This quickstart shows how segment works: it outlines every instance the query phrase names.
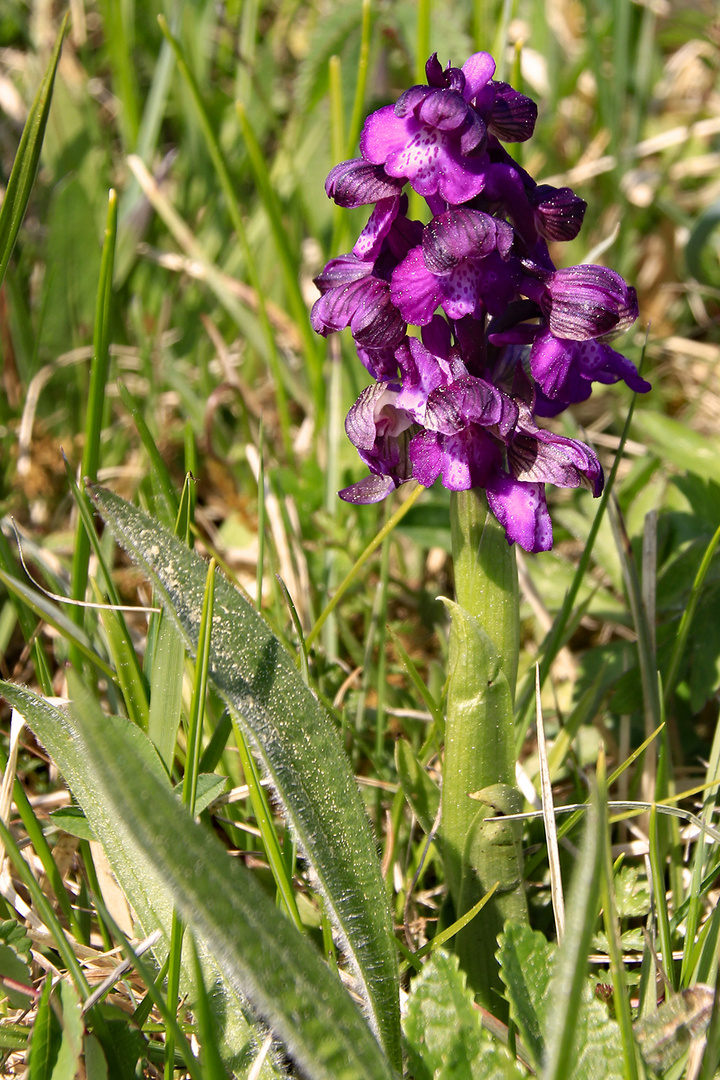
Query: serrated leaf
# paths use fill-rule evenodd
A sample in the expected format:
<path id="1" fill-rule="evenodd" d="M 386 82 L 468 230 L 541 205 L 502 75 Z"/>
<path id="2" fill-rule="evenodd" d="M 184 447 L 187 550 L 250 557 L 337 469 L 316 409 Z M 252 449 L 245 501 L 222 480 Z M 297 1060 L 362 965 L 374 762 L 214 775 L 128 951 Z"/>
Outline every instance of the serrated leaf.
<path id="1" fill-rule="evenodd" d="M 615 875 L 614 879 L 617 913 L 618 917 L 622 918 L 639 917 L 647 914 L 650 907 L 650 898 L 647 881 L 644 877 L 640 878 L 639 868 L 635 866 L 622 866 Z"/>
<path id="2" fill-rule="evenodd" d="M 490 1034 L 483 1029 L 479 1012 L 474 1008 L 472 992 L 468 990 L 465 972 L 460 972 L 458 957 L 439 949 L 434 952 L 411 988 L 404 1025 L 411 1070 L 416 1080 L 517 1080 L 525 1075 L 514 1063 L 505 1049 L 495 1042 Z"/>
<path id="3" fill-rule="evenodd" d="M 541 1019 L 544 1013 L 544 1003 L 551 977 L 555 947 L 548 942 L 542 933 L 532 931 L 529 926 L 510 919 L 499 939 L 498 957 L 501 977 L 505 985 L 512 1018 L 517 1027 L 523 1042 L 537 1068 L 541 1066 L 544 1044 Z"/>
<path id="4" fill-rule="evenodd" d="M 9 919 L 0 923 L 0 941 L 12 948 L 20 958 L 28 962 L 30 961 L 32 942 L 26 931 L 25 927 L 13 919 Z"/>
<path id="5" fill-rule="evenodd" d="M 393 1071 L 360 1012 L 308 938 L 297 931 L 240 861 L 232 859 L 208 830 L 195 822 L 164 780 L 137 755 L 122 728 L 106 724 L 103 715 L 71 677 L 70 688 L 73 699 L 70 722 L 74 730 L 74 745 L 92 766 L 117 819 L 121 819 L 131 850 L 153 859 L 160 881 L 170 892 L 187 926 L 203 940 L 232 986 L 249 999 L 254 1009 L 280 1038 L 303 1072 L 317 1080 L 393 1080 Z"/>
<path id="6" fill-rule="evenodd" d="M 211 680 L 239 718 L 248 737 L 256 745 L 305 856 L 309 859 L 359 982 L 374 1027 L 395 1067 L 400 1066 L 399 1005 L 398 981 L 392 922 L 374 841 L 360 796 L 335 728 L 324 709 L 303 682 L 293 662 L 263 620 L 243 596 L 218 573 L 216 585 L 210 664 Z M 179 626 L 191 653 L 195 656 L 207 569 L 204 561 L 149 517 L 103 488 L 91 489 L 99 511 L 129 554 L 144 567 L 165 605 Z"/>

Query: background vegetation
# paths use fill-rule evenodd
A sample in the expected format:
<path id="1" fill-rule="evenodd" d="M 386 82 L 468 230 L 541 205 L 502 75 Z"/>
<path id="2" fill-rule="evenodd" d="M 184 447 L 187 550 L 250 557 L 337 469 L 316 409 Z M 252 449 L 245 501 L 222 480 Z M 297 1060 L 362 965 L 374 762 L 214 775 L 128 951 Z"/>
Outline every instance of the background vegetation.
<path id="1" fill-rule="evenodd" d="M 331 254 L 346 250 L 363 211 L 337 213 L 323 192 L 332 163 L 354 154 L 361 119 L 416 80 L 430 51 L 459 65 L 476 48 L 492 50 L 506 79 L 538 100 L 541 117 L 522 162 L 538 179 L 570 184 L 589 203 L 585 227 L 561 255 L 569 263 L 605 260 L 639 288 L 641 319 L 620 344 L 654 386 L 636 406 L 614 490 L 541 698 L 556 802 L 583 802 L 601 741 L 614 769 L 665 721 L 662 733 L 610 791 L 617 800 L 663 801 L 712 818 L 720 759 L 716 728 L 720 679 L 720 569 L 711 542 L 720 522 L 720 23 L 711 0 L 556 0 L 395 2 L 230 0 L 214 2 L 73 0 L 36 182 L 0 297 L 0 513 L 0 670 L 2 677 L 65 699 L 68 660 L 87 671 L 110 711 L 132 715 L 133 683 L 118 682 L 124 633 L 140 660 L 134 676 L 150 685 L 156 646 L 144 614 L 126 615 L 128 632 L 92 610 L 76 617 L 42 596 L 19 569 L 10 520 L 15 519 L 33 576 L 54 594 L 71 595 L 88 577 L 77 564 L 77 509 L 67 477 L 87 472 L 173 527 L 181 496 L 187 535 L 250 593 L 293 656 L 310 654 L 305 675 L 331 710 L 383 847 L 383 870 L 402 944 L 416 951 L 434 935 L 444 885 L 435 847 L 425 851 L 435 789 L 412 772 L 418 760 L 438 782 L 447 622 L 438 594 L 452 595 L 447 492 L 426 491 L 360 570 L 322 629 L 312 630 L 333 592 L 397 506 L 349 507 L 334 495 L 365 472 L 342 429 L 344 415 L 366 380 L 348 339 L 329 344 L 311 334 L 312 278 Z M 716 980 L 716 850 L 688 819 L 626 815 L 613 831 L 612 855 L 627 860 L 615 878 L 630 988 L 650 961 L 642 929 L 650 915 L 677 956 L 670 980 L 677 990 Z M 130 934 L 132 918 L 112 906 L 120 890 L 104 877 L 94 834 L 73 822 L 69 796 L 43 750 L 25 728 L 17 745 L 15 809 L 1 808 L 93 985 L 115 968 L 113 921 Z M 518 747 L 526 799 L 539 781 L 531 680 L 591 529 L 597 506 L 586 492 L 553 493 L 554 552 L 521 560 L 524 682 L 519 700 Z M 271 833 L 286 836 L 278 808 L 268 807 L 269 833 L 244 785 L 253 783 L 222 700 L 212 690 L 206 703 L 201 771 L 208 776 L 204 820 L 271 891 Z M 46 0 L 5 0 L 0 13 L 0 183 L 6 184 L 29 109 L 65 13 Z M 39 1004 L 12 988 L 73 967 L 38 926 L 19 934 L 30 895 L 14 863 L 1 877 L 4 1072 L 19 1073 Z M 130 1072 L 167 1059 L 163 1021 L 136 970 L 110 993 Z M 592 440 L 609 472 L 618 451 L 631 395 L 614 386 L 559 420 L 560 431 Z M 111 297 L 101 323 L 110 347 L 106 391 L 87 409 L 109 189 L 117 191 L 117 243 Z M 553 912 L 541 821 L 529 821 L 525 835 L 533 926 L 553 938 Z M 314 886 L 285 838 L 282 855 L 294 878 L 299 920 L 332 953 L 332 940 Z M 185 772 L 194 670 L 189 662 L 177 709 L 184 728 L 161 728 L 159 750 L 177 782 Z M 153 603 L 145 580 L 104 532 L 100 549 L 125 604 Z M 283 1059 L 252 1034 L 237 1072 L 276 1076 Z M 70 1077 L 82 1050 L 89 1077 L 93 1060 L 80 1021 L 63 1031 Z M 607 942 L 597 938 L 592 968 L 598 983 L 609 983 Z M 561 849 L 563 875 L 569 878 L 576 848 Z M 60 1045 L 46 1002 L 47 1046 Z M 658 831 L 659 870 L 646 860 Z M 10 710 L 4 707 L 5 754 L 10 753 Z M 94 428 L 100 440 L 92 468 L 87 455 Z M 157 16 L 163 14 L 181 52 L 165 37 Z M 94 554 L 90 573 L 108 591 Z"/>

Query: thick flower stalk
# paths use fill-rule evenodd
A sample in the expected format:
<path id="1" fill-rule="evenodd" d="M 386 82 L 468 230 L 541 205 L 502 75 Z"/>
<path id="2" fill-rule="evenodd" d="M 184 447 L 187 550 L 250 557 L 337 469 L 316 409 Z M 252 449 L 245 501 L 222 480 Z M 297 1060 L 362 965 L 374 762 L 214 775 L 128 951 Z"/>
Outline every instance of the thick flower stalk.
<path id="1" fill-rule="evenodd" d="M 636 392 L 650 389 L 632 364 L 608 343 L 637 318 L 636 291 L 611 269 L 590 264 L 557 269 L 547 246 L 577 236 L 587 204 L 569 189 L 537 184 L 501 145 L 530 138 L 538 111 L 531 99 L 493 78 L 496 64 L 488 53 L 476 53 L 460 68 L 442 68 L 435 54 L 426 64 L 427 86 L 414 86 L 366 120 L 360 139 L 360 158 L 337 165 L 326 180 L 326 194 L 343 207 L 373 207 L 352 252 L 332 259 L 316 279 L 321 295 L 312 309 L 312 326 L 323 335 L 349 327 L 360 359 L 373 379 L 347 415 L 346 431 L 370 473 L 339 495 L 355 503 L 377 502 L 411 479 L 428 486 L 439 480 L 450 492 L 457 603 L 452 606 L 442 838 L 450 894 L 458 915 L 470 908 L 486 889 L 499 882 L 494 903 L 458 937 L 457 947 L 475 990 L 493 1004 L 495 934 L 506 917 L 524 912 L 519 838 L 500 818 L 514 805 L 513 706 L 518 649 L 517 584 L 513 544 L 533 553 L 550 550 L 553 537 L 544 484 L 602 492 L 603 472 L 594 451 L 581 442 L 558 435 L 537 423 L 590 396 L 592 384 L 624 381 Z M 407 185 L 425 199 L 432 219 L 426 224 L 408 219 Z"/>

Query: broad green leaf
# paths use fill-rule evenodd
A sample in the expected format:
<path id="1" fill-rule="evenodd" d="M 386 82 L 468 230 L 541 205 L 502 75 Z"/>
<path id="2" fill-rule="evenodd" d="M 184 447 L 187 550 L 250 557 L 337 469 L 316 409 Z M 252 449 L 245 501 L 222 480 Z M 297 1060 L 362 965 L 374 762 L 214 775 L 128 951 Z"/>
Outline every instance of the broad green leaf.
<path id="1" fill-rule="evenodd" d="M 56 40 L 52 55 L 40 86 L 31 107 L 25 124 L 0 211 L 0 284 L 4 277 L 29 199 L 37 170 L 52 97 L 54 81 L 67 22 L 66 15 Z"/>
<path id="2" fill-rule="evenodd" d="M 104 1022 L 101 1029 L 97 1031 L 106 1063 L 108 1080 L 127 1080 L 138 1075 L 138 1063 L 145 1058 L 147 1047 L 146 1040 L 140 1031 L 132 1025 L 130 1018 L 117 1007 L 105 1005 L 102 1008 Z"/>
<path id="3" fill-rule="evenodd" d="M 294 929 L 244 864 L 232 858 L 206 828 L 196 823 L 162 777 L 136 753 L 123 728 L 106 723 L 106 719 L 74 679 L 70 687 L 74 702 L 69 720 L 76 749 L 92 768 L 115 818 L 121 822 L 132 853 L 141 853 L 154 862 L 159 880 L 170 892 L 185 923 L 203 941 L 233 988 L 247 996 L 255 1010 L 279 1037 L 303 1072 L 317 1080 L 392 1080 L 394 1073 L 361 1013 L 308 938 Z"/>
<path id="4" fill-rule="evenodd" d="M 510 1004 L 511 1016 L 517 1027 L 521 1038 L 536 1067 L 540 1067 L 543 1055 L 543 1041 L 541 1018 L 544 1012 L 544 1001 L 550 981 L 555 947 L 548 943 L 543 934 L 533 931 L 525 924 L 510 919 L 500 937 L 498 955 L 501 977 L 506 987 L 506 994 Z"/>
<path id="5" fill-rule="evenodd" d="M 84 1047 L 84 1058 L 85 1072 L 87 1080 L 108 1080 L 108 1068 L 106 1059 L 101 1044 L 95 1036 L 91 1034 L 85 1036 Z"/>
<path id="6" fill-rule="evenodd" d="M 62 1039 L 62 1031 L 58 1020 L 50 1004 L 52 981 L 48 974 L 45 980 L 38 1005 L 30 1042 L 28 1080 L 53 1080 L 53 1074 Z"/>
<path id="7" fill-rule="evenodd" d="M 202 773 L 198 775 L 194 809 L 196 815 L 198 815 L 220 796 L 225 788 L 226 784 L 226 777 L 215 774 Z"/>
<path id="8" fill-rule="evenodd" d="M 52 1074 L 52 1080 L 75 1080 L 81 1056 L 84 1028 L 79 997 L 73 985 L 68 980 L 61 980 L 55 991 L 60 1000 L 61 1009 L 60 1020 L 62 1031 L 62 1039 L 57 1058 Z"/>
<path id="9" fill-rule="evenodd" d="M 50 812 L 50 817 L 53 823 L 59 828 L 73 836 L 90 841 L 96 840 L 93 830 L 83 810 L 77 806 L 66 806 Z M 199 774 L 195 807 L 196 816 L 205 809 L 221 795 L 226 785 L 226 778 L 215 774 Z M 179 798 L 182 791 L 177 791 Z"/>
<path id="10" fill-rule="evenodd" d="M 54 825 L 71 835 L 83 840 L 92 841 L 96 840 L 91 826 L 83 810 L 77 806 L 67 806 L 50 812 L 50 818 Z"/>
<path id="11" fill-rule="evenodd" d="M 460 971 L 457 957 L 439 949 L 435 951 L 412 986 L 404 1024 L 410 1069 L 416 1080 L 517 1080 L 526 1075 L 512 1060 L 506 1050 L 483 1029 L 479 1012 L 474 1006 L 472 993 L 467 987 L 465 973 Z"/>
<path id="12" fill-rule="evenodd" d="M 162 958 L 168 949 L 172 914 L 172 898 L 158 875 L 154 857 L 136 847 L 121 816 L 116 814 L 104 784 L 99 780 L 86 747 L 80 740 L 75 727 L 67 713 L 21 687 L 7 683 L 0 685 L 1 694 L 22 714 L 31 729 L 53 759 L 86 816 L 92 835 L 103 845 L 114 872 L 146 935 L 159 928 L 165 936 L 154 951 Z M 224 1054 L 231 1059 L 241 1059 L 252 1039 L 252 1030 L 246 1020 L 237 997 L 226 988 L 215 965 L 205 956 L 206 971 L 215 981 L 213 993 L 224 1016 Z M 149 772 L 171 792 L 170 783 L 161 762 L 147 736 L 129 721 L 101 715 L 103 727 L 114 730 L 116 738 L 126 745 L 126 758 L 143 762 Z M 125 779 L 119 778 L 120 790 L 124 791 Z"/>
<path id="13" fill-rule="evenodd" d="M 305 686 L 292 660 L 264 621 L 240 593 L 218 574 L 215 590 L 214 622 L 210 661 L 210 678 L 240 719 L 247 736 L 254 742 L 276 789 L 303 853 L 310 861 L 348 957 L 354 969 L 375 1030 L 395 1067 L 400 1067 L 399 1008 L 397 965 L 392 923 L 374 841 L 362 803 L 334 725 L 311 691 Z M 144 567 L 160 597 L 180 626 L 191 654 L 195 655 L 207 568 L 202 559 L 146 515 L 104 489 L 94 487 L 92 495 L 102 515 L 128 553 Z"/>

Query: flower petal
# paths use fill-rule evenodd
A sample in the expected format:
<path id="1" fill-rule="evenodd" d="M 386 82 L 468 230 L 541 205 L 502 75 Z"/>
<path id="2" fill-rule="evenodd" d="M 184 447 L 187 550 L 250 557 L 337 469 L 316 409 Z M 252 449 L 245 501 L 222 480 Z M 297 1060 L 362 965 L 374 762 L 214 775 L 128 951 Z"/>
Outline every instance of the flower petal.
<path id="1" fill-rule="evenodd" d="M 537 428 L 533 434 L 522 432 L 515 437 L 508 447 L 508 461 L 514 476 L 518 480 L 543 483 L 550 482 L 561 488 L 587 487 L 596 498 L 601 494 L 604 481 L 603 470 L 597 457 L 591 448 L 580 442 Z"/>
<path id="2" fill-rule="evenodd" d="M 424 125 L 444 131 L 454 131 L 465 123 L 468 112 L 468 106 L 461 96 L 453 91 L 440 89 L 430 91 L 417 109 L 415 115 Z"/>
<path id="3" fill-rule="evenodd" d="M 549 318 L 550 329 L 556 337 L 583 340 L 602 337 L 607 334 L 621 332 L 629 327 L 638 315 L 637 296 L 634 288 L 628 285 L 620 275 L 606 267 L 593 265 L 581 265 L 555 271 L 546 282 L 547 292 L 546 300 L 541 302 Z"/>
<path id="4" fill-rule="evenodd" d="M 393 272 L 390 287 L 391 299 L 406 321 L 421 326 L 429 323 L 442 298 L 442 293 L 439 279 L 428 271 L 423 258 L 422 247 L 415 247 Z"/>
<path id="5" fill-rule="evenodd" d="M 498 139 L 507 142 L 524 142 L 532 136 L 537 118 L 538 111 L 536 103 L 504 82 L 495 82 L 496 95 L 487 127 Z"/>
<path id="6" fill-rule="evenodd" d="M 365 227 L 361 233 L 353 248 L 352 254 L 363 260 L 375 260 L 380 253 L 383 241 L 389 232 L 397 215 L 400 202 L 400 195 L 396 194 L 387 198 L 379 199 Z"/>
<path id="7" fill-rule="evenodd" d="M 326 195 L 339 205 L 348 208 L 352 208 L 376 202 L 381 199 L 399 195 L 403 185 L 402 180 L 387 176 L 382 165 L 374 165 L 360 158 L 342 162 L 334 167 L 329 173 L 325 183 Z"/>
<path id="8" fill-rule="evenodd" d="M 547 185 L 539 185 L 528 194 L 531 203 L 538 232 L 548 241 L 570 241 L 578 235 L 588 204 L 568 187 L 557 189 Z"/>
<path id="9" fill-rule="evenodd" d="M 552 546 L 552 525 L 545 498 L 544 486 L 539 483 L 527 483 L 517 480 L 503 472 L 499 471 L 486 486 L 489 507 L 505 530 L 508 543 L 518 542 L 526 551 L 533 553 L 550 550 Z"/>
<path id="10" fill-rule="evenodd" d="M 468 102 L 475 98 L 491 79 L 495 72 L 496 65 L 492 56 L 486 52 L 477 52 L 468 58 L 462 68 L 465 79 L 465 84 L 463 95 Z"/>
<path id="11" fill-rule="evenodd" d="M 345 501 L 355 504 L 371 504 L 381 501 L 397 488 L 402 481 L 398 482 L 392 476 L 371 474 L 358 482 L 338 492 L 339 497 Z"/>
<path id="12" fill-rule="evenodd" d="M 504 257 L 508 256 L 514 240 L 513 228 L 507 223 L 480 211 L 464 208 L 454 208 L 433 219 L 425 228 L 422 242 L 423 254 L 428 270 L 436 274 L 446 274 L 464 258 L 481 258 L 496 250 Z"/>

